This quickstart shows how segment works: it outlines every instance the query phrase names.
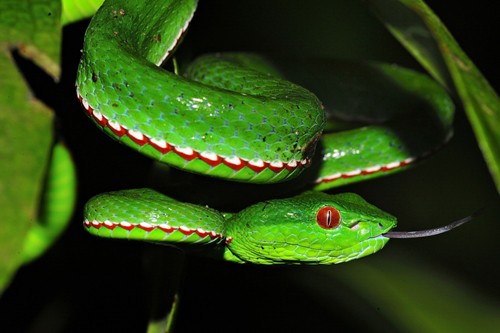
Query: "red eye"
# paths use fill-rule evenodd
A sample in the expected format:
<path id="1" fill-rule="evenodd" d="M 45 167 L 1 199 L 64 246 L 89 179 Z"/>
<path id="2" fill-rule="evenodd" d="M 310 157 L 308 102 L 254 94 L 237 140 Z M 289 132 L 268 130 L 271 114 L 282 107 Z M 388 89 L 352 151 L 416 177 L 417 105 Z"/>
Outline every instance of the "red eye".
<path id="1" fill-rule="evenodd" d="M 320 209 L 319 210 L 316 217 L 316 220 L 319 226 L 324 229 L 332 229 L 338 227 L 340 223 L 341 217 L 339 212 L 336 208 L 329 206 L 327 206 Z"/>

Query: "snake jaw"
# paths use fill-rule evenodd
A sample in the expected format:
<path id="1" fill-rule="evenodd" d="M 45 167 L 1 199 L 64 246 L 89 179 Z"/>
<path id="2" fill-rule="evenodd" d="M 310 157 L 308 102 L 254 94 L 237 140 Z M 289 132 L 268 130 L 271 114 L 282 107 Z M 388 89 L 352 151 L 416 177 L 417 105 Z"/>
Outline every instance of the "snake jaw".
<path id="1" fill-rule="evenodd" d="M 380 234 L 355 243 L 354 245 L 340 249 L 330 249 L 325 247 L 319 248 L 311 248 L 310 246 L 296 243 L 273 242 L 268 244 L 261 244 L 269 247 L 278 246 L 283 248 L 287 247 L 301 250 L 290 255 L 276 256 L 266 256 L 262 255 L 256 258 L 251 262 L 262 264 L 307 264 L 311 265 L 322 264 L 337 264 L 346 262 L 361 258 L 377 252 L 383 248 L 389 239 Z M 303 255 L 304 252 L 314 253 L 314 255 Z M 246 262 L 244 257 L 239 259 Z"/>

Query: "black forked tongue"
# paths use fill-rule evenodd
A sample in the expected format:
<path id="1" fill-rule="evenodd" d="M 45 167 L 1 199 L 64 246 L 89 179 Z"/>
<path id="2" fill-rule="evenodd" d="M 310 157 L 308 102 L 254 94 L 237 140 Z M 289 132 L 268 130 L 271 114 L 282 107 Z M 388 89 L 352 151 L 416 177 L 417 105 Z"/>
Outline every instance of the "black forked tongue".
<path id="1" fill-rule="evenodd" d="M 479 210 L 471 215 L 461 219 L 453 222 L 447 225 L 435 228 L 423 230 L 415 231 L 390 231 L 382 235 L 388 238 L 420 238 L 433 236 L 447 232 L 464 224 L 468 222 L 478 215 L 479 215 L 481 210 Z"/>

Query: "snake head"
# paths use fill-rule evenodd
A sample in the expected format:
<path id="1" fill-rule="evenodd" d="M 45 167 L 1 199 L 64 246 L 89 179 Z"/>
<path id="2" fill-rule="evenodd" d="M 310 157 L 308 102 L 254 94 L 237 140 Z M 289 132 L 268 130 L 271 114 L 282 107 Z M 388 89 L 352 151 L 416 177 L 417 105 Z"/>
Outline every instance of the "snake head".
<path id="1" fill-rule="evenodd" d="M 228 249 L 231 253 L 227 257 L 236 257 L 239 261 L 263 264 L 289 263 L 323 264 L 340 263 L 363 257 L 378 251 L 389 241 L 383 234 L 396 226 L 396 218 L 370 204 L 358 195 L 350 193 L 333 195 L 317 192 L 307 192 L 298 196 L 286 199 L 266 201 L 247 208 L 232 217 L 227 224 L 226 234 L 229 236 Z"/>

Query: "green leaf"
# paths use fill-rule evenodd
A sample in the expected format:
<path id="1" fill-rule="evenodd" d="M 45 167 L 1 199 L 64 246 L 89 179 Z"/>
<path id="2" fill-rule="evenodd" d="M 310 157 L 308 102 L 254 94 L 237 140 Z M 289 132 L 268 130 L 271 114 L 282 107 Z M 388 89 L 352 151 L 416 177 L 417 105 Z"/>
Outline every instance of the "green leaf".
<path id="1" fill-rule="evenodd" d="M 59 1 L 51 0 L 24 1 L 14 0 L 0 1 L 0 49 L 2 53 L 9 53 L 9 50 L 16 49 L 24 56 L 32 60 L 55 79 L 59 78 L 60 72 L 61 23 L 60 25 L 61 7 Z M 6 66 L 9 62 L 3 62 Z"/>
<path id="2" fill-rule="evenodd" d="M 397 1 L 369 0 L 370 4 L 389 30 L 409 51 L 435 79 L 450 90 L 455 92 L 461 100 L 478 142 L 498 190 L 500 193 L 500 101 L 497 94 L 474 64 L 463 51 L 450 33 L 440 20 L 422 0 L 403 0 Z"/>
<path id="3" fill-rule="evenodd" d="M 84 1 L 66 0 L 62 0 L 62 5 L 64 9 L 62 17 L 62 24 L 65 25 L 92 16 L 102 4 L 105 0 L 90 0 Z"/>
<path id="4" fill-rule="evenodd" d="M 0 66 L 1 70 L 0 81 L 0 208 L 1 215 L 0 244 L 0 290 L 7 284 L 15 271 L 22 263 L 21 252 L 25 236 L 32 225 L 36 222 L 39 198 L 42 189 L 44 173 L 47 165 L 52 141 L 52 112 L 34 97 L 16 65 L 10 50 L 16 50 L 22 55 L 34 61 L 55 79 L 60 77 L 60 57 L 61 31 L 59 20 L 60 8 L 58 1 L 23 1 L 15 0 L 0 2 Z"/>

